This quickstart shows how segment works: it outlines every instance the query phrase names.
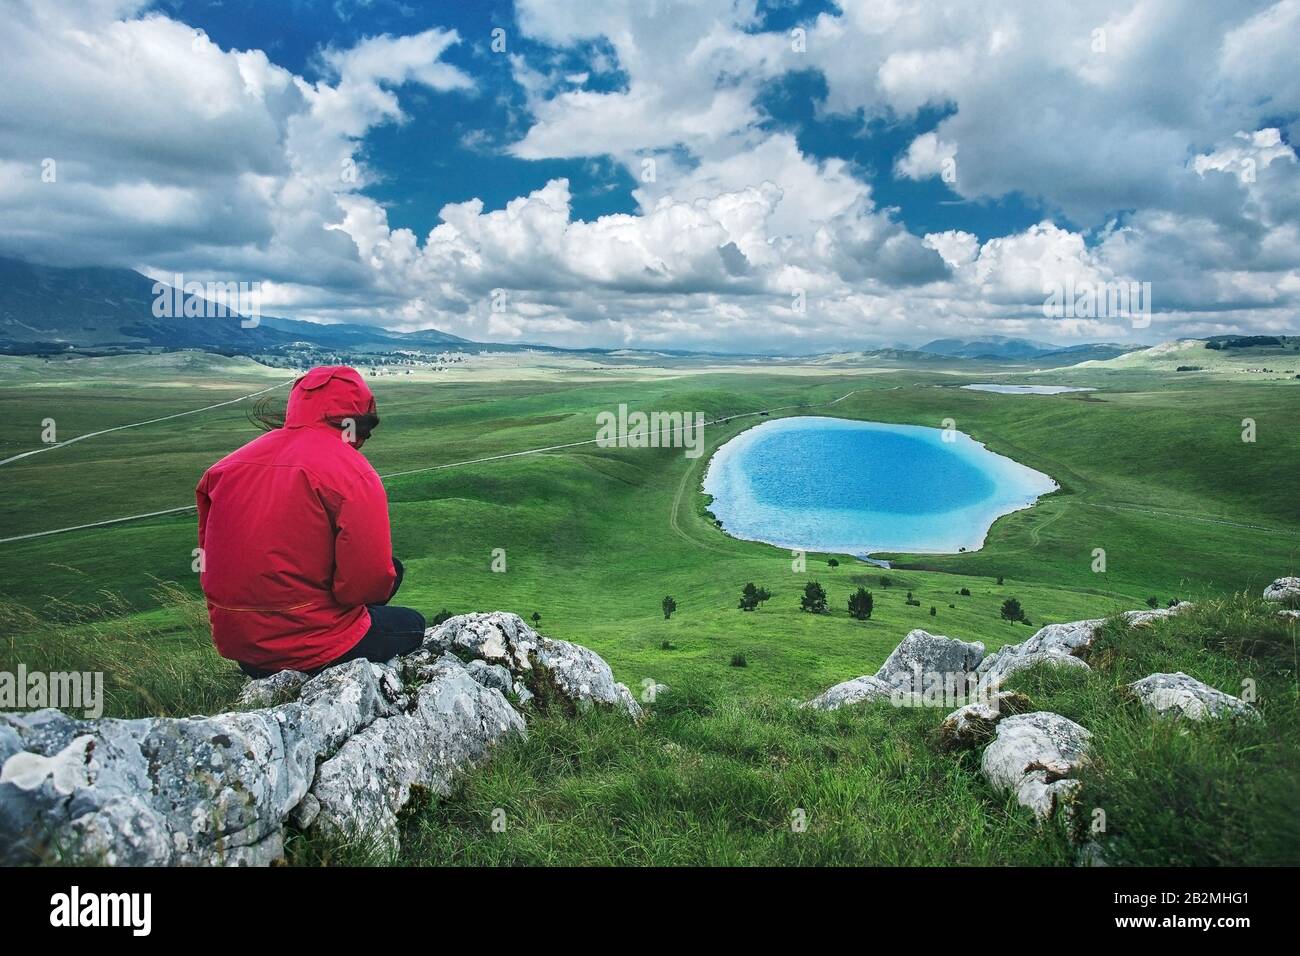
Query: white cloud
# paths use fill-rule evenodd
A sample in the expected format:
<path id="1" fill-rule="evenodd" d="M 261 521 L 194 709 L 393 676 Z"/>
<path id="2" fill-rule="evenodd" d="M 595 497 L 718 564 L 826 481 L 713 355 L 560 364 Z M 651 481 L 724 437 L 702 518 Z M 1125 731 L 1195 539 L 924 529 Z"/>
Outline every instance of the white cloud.
<path id="1" fill-rule="evenodd" d="M 0 251 L 43 258 L 262 279 L 266 307 L 301 317 L 440 327 L 463 335 L 580 344 L 744 347 L 851 346 L 988 330 L 1043 338 L 1132 337 L 1135 330 L 1105 321 L 1043 319 L 1045 283 L 1132 278 L 1154 284 L 1154 335 L 1285 326 L 1300 300 L 1300 165 L 1279 122 L 1300 113 L 1293 51 L 1300 1 L 1198 4 L 1194 11 L 1170 0 L 974 4 L 960 0 L 848 2 L 810 23 L 805 53 L 783 32 L 763 32 L 754 0 L 564 2 L 519 0 L 519 30 L 558 49 L 602 41 L 590 64 L 512 53 L 511 69 L 527 100 L 528 120 L 508 151 L 521 160 L 608 156 L 634 176 L 637 214 L 575 220 L 568 182 L 560 178 L 495 210 L 476 200 L 448 205 L 429 236 L 390 226 L 385 209 L 360 191 L 377 176 L 363 159 L 366 134 L 381 124 L 407 122 L 398 91 L 410 83 L 444 96 L 481 96 L 474 77 L 443 60 L 460 37 L 440 28 L 320 51 L 321 79 L 298 77 L 258 51 L 225 51 L 189 26 L 135 3 L 10 3 L 0 43 Z M 823 73 L 828 113 L 906 123 L 925 107 L 943 114 L 935 129 L 919 128 L 891 171 L 902 179 L 939 178 L 956 197 L 973 203 L 1018 192 L 1049 210 L 1044 221 L 1016 234 L 984 239 L 957 228 L 914 236 L 903 211 L 877 207 L 865 171 L 845 159 L 812 154 L 763 114 L 761 95 L 771 81 L 803 69 Z M 57 183 L 41 182 L 42 158 L 57 161 Z M 604 92 L 587 87 L 618 72 L 620 88 Z M 491 290 L 507 289 L 508 309 L 491 309 Z M 807 312 L 791 310 L 796 291 L 807 297 Z"/>
<path id="2" fill-rule="evenodd" d="M 899 175 L 918 180 L 933 176 L 944 177 L 948 174 L 945 181 L 955 181 L 957 148 L 955 144 L 943 141 L 933 132 L 928 132 L 915 137 L 895 165 Z"/>

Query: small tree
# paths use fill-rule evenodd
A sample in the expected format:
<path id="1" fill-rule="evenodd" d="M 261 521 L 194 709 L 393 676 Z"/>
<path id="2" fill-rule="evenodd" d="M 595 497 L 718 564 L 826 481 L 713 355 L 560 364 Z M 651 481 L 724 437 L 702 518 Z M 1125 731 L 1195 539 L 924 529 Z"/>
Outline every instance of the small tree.
<path id="1" fill-rule="evenodd" d="M 817 614 L 828 613 L 828 608 L 826 592 L 818 582 L 810 581 L 805 586 L 803 595 L 800 600 L 800 607 L 802 611 Z"/>
<path id="2" fill-rule="evenodd" d="M 662 601 L 661 604 L 665 620 L 670 619 L 672 614 L 677 608 L 677 604 L 672 596 L 665 596 Z"/>
<path id="3" fill-rule="evenodd" d="M 892 583 L 890 578 L 887 576 L 881 576 L 879 580 L 882 589 L 888 589 Z"/>
<path id="4" fill-rule="evenodd" d="M 848 599 L 848 609 L 851 616 L 858 620 L 868 620 L 871 616 L 874 602 L 872 594 L 863 587 L 859 587 Z"/>
<path id="5" fill-rule="evenodd" d="M 936 607 L 932 605 L 929 612 L 932 617 L 937 615 L 937 611 Z"/>
<path id="6" fill-rule="evenodd" d="M 770 598 L 770 592 L 765 588 L 758 587 L 751 582 L 746 584 L 742 591 L 739 608 L 744 611 L 752 611 L 757 609 L 762 603 Z"/>
<path id="7" fill-rule="evenodd" d="M 968 597 L 972 595 L 969 589 L 964 587 L 958 592 L 960 596 L 964 596 Z"/>
<path id="8" fill-rule="evenodd" d="M 840 562 L 835 558 L 830 558 L 827 563 L 829 567 L 834 568 L 838 567 Z"/>
<path id="9" fill-rule="evenodd" d="M 1001 575 L 997 577 L 997 585 L 1001 586 L 1004 582 L 1004 578 Z"/>
<path id="10" fill-rule="evenodd" d="M 1002 603 L 1000 614 L 1001 618 L 1010 621 L 1021 621 L 1025 620 L 1025 613 L 1018 599 L 1014 598 L 1008 598 Z"/>
<path id="11" fill-rule="evenodd" d="M 534 611 L 531 616 L 534 626 L 538 625 L 541 619 L 540 612 Z"/>
<path id="12" fill-rule="evenodd" d="M 1159 599 L 1155 596 L 1151 596 L 1146 599 L 1146 603 L 1149 607 L 1154 609 L 1159 607 Z"/>

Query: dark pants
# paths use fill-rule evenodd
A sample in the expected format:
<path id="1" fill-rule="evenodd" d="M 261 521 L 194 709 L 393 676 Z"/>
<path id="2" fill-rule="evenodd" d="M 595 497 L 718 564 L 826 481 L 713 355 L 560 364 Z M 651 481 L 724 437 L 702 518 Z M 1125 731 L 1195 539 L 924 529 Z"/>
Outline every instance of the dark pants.
<path id="1" fill-rule="evenodd" d="M 327 667 L 357 659 L 385 662 L 397 656 L 408 654 L 420 646 L 426 626 L 425 617 L 412 608 L 388 606 L 387 602 L 367 606 L 371 620 L 368 630 L 354 647 L 330 663 L 308 673 L 316 674 Z M 270 676 L 277 671 L 264 670 L 241 662 L 238 667 L 249 677 L 261 678 Z M 397 577 L 389 599 L 396 595 L 404 576 L 404 566 L 394 557 L 393 561 Z"/>

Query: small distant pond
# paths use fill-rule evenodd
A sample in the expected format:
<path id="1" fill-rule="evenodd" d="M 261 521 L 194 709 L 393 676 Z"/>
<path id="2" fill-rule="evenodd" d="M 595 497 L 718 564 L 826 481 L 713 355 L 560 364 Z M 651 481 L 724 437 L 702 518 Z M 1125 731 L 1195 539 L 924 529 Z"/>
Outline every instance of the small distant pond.
<path id="1" fill-rule="evenodd" d="M 966 390 L 970 390 L 1003 394 L 1030 395 L 1052 395 L 1073 392 L 1086 392 L 1095 391 L 1095 388 L 1045 385 L 1013 385 L 991 384 L 968 384 L 960 387 Z"/>

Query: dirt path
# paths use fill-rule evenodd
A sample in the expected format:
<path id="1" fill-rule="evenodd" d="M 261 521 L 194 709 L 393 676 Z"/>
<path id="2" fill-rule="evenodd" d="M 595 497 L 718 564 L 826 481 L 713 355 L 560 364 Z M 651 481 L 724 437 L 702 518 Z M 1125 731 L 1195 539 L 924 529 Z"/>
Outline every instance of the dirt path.
<path id="1" fill-rule="evenodd" d="M 60 442 L 50 444 L 0 460 L 0 466 L 96 437 L 119 431 L 167 421 L 235 404 L 242 401 L 259 396 L 291 384 L 295 380 L 291 379 L 234 399 L 202 407 L 139 422 L 120 425 L 88 433 Z"/>

